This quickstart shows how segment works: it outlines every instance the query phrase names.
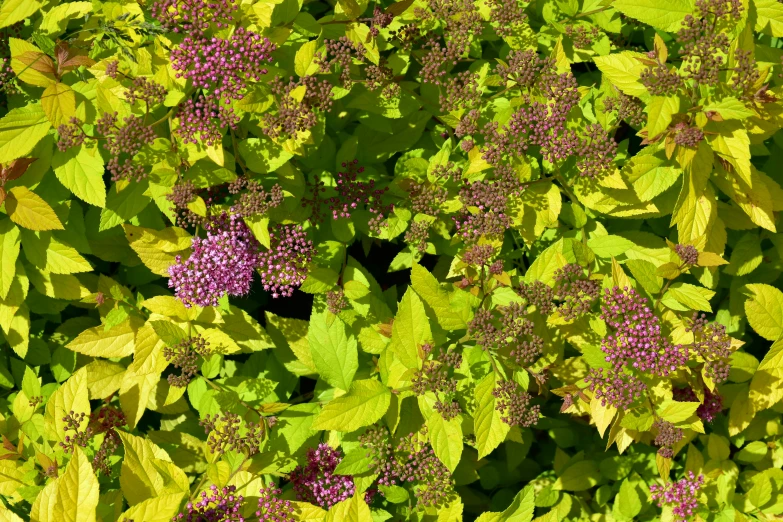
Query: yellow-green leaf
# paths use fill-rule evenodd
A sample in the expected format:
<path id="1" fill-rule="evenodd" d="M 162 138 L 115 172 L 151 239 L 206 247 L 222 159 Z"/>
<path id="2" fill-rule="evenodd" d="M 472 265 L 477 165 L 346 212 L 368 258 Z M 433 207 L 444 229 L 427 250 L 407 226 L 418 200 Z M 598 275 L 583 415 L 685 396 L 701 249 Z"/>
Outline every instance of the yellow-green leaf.
<path id="1" fill-rule="evenodd" d="M 773 286 L 764 284 L 749 284 L 745 286 L 751 294 L 744 304 L 747 319 L 753 329 L 761 336 L 771 341 L 775 341 L 783 336 L 783 292 Z"/>
<path id="2" fill-rule="evenodd" d="M 594 62 L 607 80 L 625 94 L 638 97 L 648 95 L 647 89 L 639 80 L 641 72 L 646 68 L 639 59 L 644 59 L 644 54 L 629 51 L 625 51 L 620 53 L 594 57 Z"/>
<path id="3" fill-rule="evenodd" d="M 103 180 L 104 166 L 103 159 L 96 149 L 88 149 L 84 147 L 72 148 L 65 152 L 55 152 L 52 162 L 52 167 L 59 181 L 75 195 L 82 200 L 92 205 L 104 207 L 106 203 L 106 187 Z"/>
<path id="4" fill-rule="evenodd" d="M 52 395 L 46 405 L 45 418 L 47 430 L 51 437 L 58 441 L 64 441 L 66 422 L 62 419 L 72 411 L 77 415 L 81 413 L 89 414 L 91 411 L 87 383 L 86 371 L 82 369 L 74 374 L 59 388 Z M 86 427 L 88 419 L 84 419 L 80 427 Z"/>
<path id="5" fill-rule="evenodd" d="M 476 408 L 474 414 L 474 428 L 479 459 L 490 453 L 503 441 L 510 430 L 510 426 L 502 421 L 500 412 L 496 408 L 496 399 L 492 394 L 496 385 L 496 378 L 493 371 L 478 382 L 475 389 Z"/>
<path id="6" fill-rule="evenodd" d="M 433 450 L 440 461 L 453 473 L 460 461 L 463 449 L 462 430 L 459 418 L 445 420 L 439 412 L 434 412 L 427 421 L 428 433 Z"/>
<path id="7" fill-rule="evenodd" d="M 65 229 L 52 208 L 39 196 L 25 187 L 19 186 L 10 189 L 5 202 L 7 212 L 12 221 L 21 226 L 30 230 L 44 231 L 49 230 L 61 230 Z"/>
<path id="8" fill-rule="evenodd" d="M 139 327 L 139 319 L 127 319 L 127 320 L 107 330 L 101 325 L 85 330 L 67 345 L 67 348 L 73 351 L 94 357 L 113 358 L 126 357 L 134 352 L 134 342 L 136 331 Z"/>
<path id="9" fill-rule="evenodd" d="M 324 406 L 313 424 L 313 429 L 326 430 L 333 430 L 343 432 L 350 432 L 378 421 L 386 412 L 390 404 L 391 394 L 388 388 L 378 381 L 373 379 L 353 381 L 349 393 L 331 400 Z"/>
<path id="10" fill-rule="evenodd" d="M 0 9 L 0 28 L 4 28 L 26 19 L 37 12 L 43 4 L 38 0 L 4 0 Z"/>
<path id="11" fill-rule="evenodd" d="M 334 505 L 330 508 L 326 516 L 326 522 L 373 522 L 373 518 L 370 510 L 361 493 L 356 493 L 352 498 L 345 500 Z"/>
<path id="12" fill-rule="evenodd" d="M 76 113 L 76 99 L 74 91 L 68 85 L 58 82 L 47 87 L 42 94 L 41 103 L 43 109 L 52 125 L 55 127 L 68 122 Z"/>
<path id="13" fill-rule="evenodd" d="M 420 368 L 422 360 L 419 354 L 421 345 L 431 341 L 432 337 L 430 326 L 422 300 L 410 287 L 405 293 L 400 303 L 393 325 L 392 332 L 391 349 L 402 364 L 409 368 Z"/>
<path id="14" fill-rule="evenodd" d="M 5 299 L 8 294 L 16 272 L 16 264 L 20 251 L 20 230 L 8 219 L 4 218 L 0 220 L 0 299 Z"/>
<path id="15" fill-rule="evenodd" d="M 189 233 L 183 229 L 176 227 L 170 227 L 160 231 L 126 224 L 123 227 L 131 247 L 143 262 L 153 273 L 163 276 L 169 276 L 168 268 L 174 264 L 177 255 L 181 255 L 186 258 L 192 239 Z"/>
<path id="16" fill-rule="evenodd" d="M 92 11 L 92 3 L 84 1 L 76 1 L 57 5 L 48 11 L 43 17 L 40 27 L 42 31 L 48 34 L 56 34 L 64 31 L 71 19 L 82 17 Z"/>
<path id="17" fill-rule="evenodd" d="M 27 156 L 39 142 L 48 132 L 51 127 L 51 123 L 40 103 L 34 103 L 21 108 L 13 109 L 0 119 L 0 163 L 7 163 L 13 160 Z"/>
<path id="18" fill-rule="evenodd" d="M 42 518 L 42 522 L 46 520 L 53 522 L 96 522 L 96 510 L 99 500 L 99 484 L 91 463 L 78 445 L 74 450 L 73 456 L 67 466 L 63 475 L 57 479 L 57 491 L 54 511 L 51 518 L 46 519 Z"/>

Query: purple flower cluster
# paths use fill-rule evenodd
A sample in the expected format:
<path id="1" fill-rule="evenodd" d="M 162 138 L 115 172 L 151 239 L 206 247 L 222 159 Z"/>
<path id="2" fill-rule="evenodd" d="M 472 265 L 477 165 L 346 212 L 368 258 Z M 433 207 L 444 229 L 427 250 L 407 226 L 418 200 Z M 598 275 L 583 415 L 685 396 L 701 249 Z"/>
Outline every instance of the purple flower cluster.
<path id="1" fill-rule="evenodd" d="M 698 260 L 699 254 L 698 250 L 692 245 L 687 245 L 677 244 L 674 248 L 675 252 L 678 256 L 684 265 L 689 266 L 694 266 L 698 264 Z"/>
<path id="2" fill-rule="evenodd" d="M 704 389 L 704 400 L 699 406 L 696 411 L 697 416 L 705 422 L 711 423 L 715 418 L 723 410 L 723 403 L 721 395 L 717 392 L 713 393 L 706 386 Z M 698 398 L 692 388 L 688 387 L 684 388 L 674 388 L 673 393 L 674 400 L 682 402 L 698 402 Z"/>
<path id="3" fill-rule="evenodd" d="M 192 253 L 186 260 L 177 255 L 176 263 L 169 268 L 170 279 L 168 285 L 175 290 L 176 296 L 187 306 L 216 306 L 219 299 L 225 295 L 234 296 L 243 296 L 249 293 L 255 269 L 262 257 L 259 252 L 260 246 L 250 230 L 238 216 L 223 214 L 206 225 L 207 238 L 194 237 L 192 241 Z"/>
<path id="4" fill-rule="evenodd" d="M 171 51 L 170 59 L 177 78 L 185 78 L 191 81 L 195 88 L 205 90 L 209 96 L 227 102 L 242 99 L 249 81 L 259 81 L 268 70 L 263 65 L 272 61 L 271 54 L 277 47 L 267 39 L 254 32 L 239 27 L 227 38 L 209 37 L 199 33 L 187 35 L 179 45 Z"/>
<path id="5" fill-rule="evenodd" d="M 335 475 L 334 471 L 343 458 L 341 452 L 332 448 L 328 444 L 322 443 L 316 448 L 310 448 L 307 453 L 307 464 L 303 466 L 298 466 L 291 474 L 289 478 L 297 495 L 297 499 L 328 508 L 337 503 L 352 497 L 355 491 L 355 485 L 351 476 Z"/>
<path id="6" fill-rule="evenodd" d="M 259 493 L 258 508 L 255 514 L 261 522 L 295 522 L 294 511 L 294 507 L 290 501 L 279 498 L 282 492 L 273 483 L 269 487 L 260 489 Z"/>
<path id="7" fill-rule="evenodd" d="M 277 225 L 269 232 L 270 240 L 270 248 L 257 256 L 257 264 L 264 289 L 272 294 L 272 298 L 289 297 L 293 294 L 294 289 L 300 286 L 306 278 L 314 251 L 313 244 L 300 225 Z"/>
<path id="8" fill-rule="evenodd" d="M 663 335 L 659 319 L 648 306 L 648 300 L 641 296 L 632 288 L 615 288 L 605 290 L 601 306 L 601 317 L 612 330 L 602 341 L 602 350 L 607 354 L 606 359 L 618 371 L 626 367 L 660 376 L 667 376 L 688 362 L 689 352 L 687 345 L 674 345 Z"/>
<path id="9" fill-rule="evenodd" d="M 640 379 L 635 376 L 616 369 L 590 369 L 585 379 L 590 391 L 594 393 L 596 398 L 601 399 L 602 406 L 610 405 L 621 410 L 627 410 L 635 400 L 639 398 L 647 390 L 647 386 Z"/>
<path id="10" fill-rule="evenodd" d="M 235 493 L 236 487 L 232 485 L 219 489 L 216 485 L 212 485 L 208 492 L 203 490 L 197 502 L 188 502 L 184 513 L 182 512 L 172 518 L 172 522 L 244 522 L 245 520 L 240 511 L 244 500 L 243 496 Z"/>
<path id="11" fill-rule="evenodd" d="M 358 167 L 358 159 L 350 162 L 342 162 L 343 171 L 339 171 L 336 177 L 336 190 L 339 195 L 328 199 L 328 203 L 334 219 L 351 217 L 351 212 L 366 205 L 372 214 L 383 213 L 381 198 L 389 188 L 375 189 L 375 179 L 364 182 L 357 180 L 357 175 L 364 172 L 364 167 Z"/>
<path id="12" fill-rule="evenodd" d="M 200 94 L 181 103 L 177 109 L 177 116 L 179 124 L 175 131 L 185 143 L 199 144 L 203 142 L 207 146 L 214 146 L 220 142 L 225 128 L 236 129 L 240 119 L 231 107 L 221 105 L 218 100 L 213 97 Z"/>
<path id="13" fill-rule="evenodd" d="M 670 482 L 662 486 L 657 484 L 650 485 L 651 499 L 658 502 L 659 508 L 664 505 L 671 506 L 673 514 L 677 517 L 678 522 L 686 522 L 688 518 L 694 514 L 699 505 L 698 492 L 704 482 L 704 476 L 700 474 L 697 478 L 692 471 L 689 471 L 687 476 L 675 482 Z"/>

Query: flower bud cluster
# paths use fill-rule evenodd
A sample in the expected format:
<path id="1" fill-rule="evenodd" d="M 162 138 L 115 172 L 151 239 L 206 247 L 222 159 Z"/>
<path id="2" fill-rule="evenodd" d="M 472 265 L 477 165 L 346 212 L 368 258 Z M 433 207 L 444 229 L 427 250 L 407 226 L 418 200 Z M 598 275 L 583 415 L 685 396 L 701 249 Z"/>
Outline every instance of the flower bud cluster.
<path id="1" fill-rule="evenodd" d="M 726 332 L 726 326 L 716 323 L 707 323 L 706 318 L 703 314 L 694 313 L 686 330 L 694 335 L 693 351 L 705 361 L 705 371 L 708 377 L 717 384 L 725 382 L 728 378 L 730 367 L 729 359 L 731 354 L 731 339 Z"/>
<path id="2" fill-rule="evenodd" d="M 350 303 L 346 297 L 342 288 L 326 292 L 327 307 L 330 312 L 337 315 L 343 310 L 349 307 Z"/>
<path id="3" fill-rule="evenodd" d="M 152 16 L 161 22 L 164 29 L 178 33 L 204 32 L 209 30 L 212 23 L 219 29 L 226 28 L 233 19 L 233 14 L 237 11 L 238 7 L 236 0 L 156 0 L 150 7 Z"/>
<path id="4" fill-rule="evenodd" d="M 529 427 L 535 425 L 538 421 L 540 410 L 540 405 L 531 405 L 532 396 L 526 392 L 514 381 L 505 381 L 498 384 L 492 392 L 492 396 L 496 398 L 496 410 L 500 412 L 502 421 L 512 426 Z"/>
<path id="5" fill-rule="evenodd" d="M 247 520 L 240 514 L 244 496 L 236 494 L 236 487 L 232 485 L 220 489 L 215 485 L 211 485 L 208 491 L 202 491 L 197 501 L 189 501 L 186 506 L 186 511 L 180 513 L 172 518 L 172 522 L 236 522 L 243 522 Z"/>
<path id="6" fill-rule="evenodd" d="M 486 350 L 493 350 L 507 356 L 517 365 L 523 367 L 530 364 L 543 352 L 543 339 L 534 333 L 534 323 L 527 318 L 527 310 L 521 303 L 513 302 L 506 306 L 498 306 L 494 312 L 486 309 L 479 309 L 468 325 L 468 332 L 475 340 L 477 344 Z"/>
<path id="7" fill-rule="evenodd" d="M 694 266 L 698 264 L 698 260 L 699 254 L 698 250 L 692 245 L 687 245 L 677 244 L 674 248 L 675 252 L 678 256 L 684 265 L 689 266 Z"/>
<path id="8" fill-rule="evenodd" d="M 208 436 L 207 444 L 211 452 L 222 455 L 228 451 L 234 451 L 250 456 L 258 453 L 259 448 L 265 437 L 265 428 L 263 422 L 253 422 L 247 421 L 243 422 L 239 415 L 231 412 L 209 415 L 199 422 Z"/>
<path id="9" fill-rule="evenodd" d="M 717 391 L 713 393 L 706 386 L 704 389 L 704 400 L 699 406 L 696 411 L 697 416 L 705 422 L 711 423 L 715 418 L 723 410 L 723 403 L 721 395 Z M 688 387 L 684 388 L 674 388 L 673 393 L 674 400 L 681 402 L 698 402 L 698 398 L 692 388 Z"/>
<path id="10" fill-rule="evenodd" d="M 287 84 L 277 77 L 271 82 L 271 88 L 277 104 L 277 111 L 265 113 L 263 117 L 264 125 L 264 131 L 271 139 L 295 138 L 301 132 L 305 132 L 317 124 L 317 111 L 328 112 L 332 106 L 332 86 L 327 79 L 319 81 L 315 76 L 304 76 L 295 81 L 292 77 Z M 302 86 L 306 87 L 304 97 L 298 102 L 292 92 Z"/>
<path id="11" fill-rule="evenodd" d="M 600 368 L 598 369 L 590 369 L 585 379 L 589 389 L 604 406 L 610 405 L 623 411 L 628 409 L 634 401 L 644 394 L 648 387 L 640 379 L 635 376 L 613 368 L 607 369 Z"/>
<path id="12" fill-rule="evenodd" d="M 555 297 L 554 290 L 550 287 L 541 281 L 537 280 L 529 284 L 522 282 L 517 292 L 526 299 L 528 304 L 535 306 L 538 311 L 543 315 L 548 315 L 554 311 L 555 307 L 554 301 Z"/>
<path id="13" fill-rule="evenodd" d="M 256 215 L 267 214 L 271 208 L 275 208 L 281 205 L 284 199 L 283 188 L 278 184 L 273 185 L 271 189 L 267 191 L 260 182 L 255 180 L 244 177 L 239 177 L 229 185 L 228 190 L 230 194 L 241 194 L 231 209 L 231 212 L 243 217 Z M 245 192 L 240 193 L 244 188 Z"/>
<path id="14" fill-rule="evenodd" d="M 525 7 L 520 4 L 519 0 L 490 0 L 488 4 L 490 8 L 490 20 L 497 34 L 502 37 L 512 37 L 518 30 L 523 29 L 528 16 L 524 13 Z"/>
<path id="15" fill-rule="evenodd" d="M 158 104 L 163 103 L 166 95 L 166 89 L 162 86 L 155 83 L 144 77 L 137 77 L 132 82 L 130 87 L 125 90 L 125 97 L 129 104 L 133 104 L 137 101 L 142 101 L 149 107 Z M 107 74 L 109 72 L 107 66 Z"/>
<path id="16" fill-rule="evenodd" d="M 318 64 L 321 73 L 329 72 L 334 64 L 340 71 L 340 79 L 344 88 L 350 89 L 353 84 L 350 74 L 350 69 L 354 59 L 355 58 L 361 62 L 364 58 L 367 51 L 362 43 L 354 43 L 346 36 L 342 36 L 337 40 L 324 40 L 325 52 L 313 60 Z"/>
<path id="17" fill-rule="evenodd" d="M 652 428 L 658 432 L 654 440 L 654 444 L 660 447 L 658 454 L 665 458 L 673 458 L 673 446 L 683 439 L 684 435 L 683 429 L 675 427 L 672 423 L 658 418 L 653 424 Z"/>
<path id="18" fill-rule="evenodd" d="M 298 500 L 308 502 L 328 509 L 329 507 L 353 496 L 355 487 L 352 476 L 337 475 L 333 473 L 343 457 L 340 451 L 332 448 L 328 444 L 322 443 L 316 448 L 310 448 L 307 452 L 307 465 L 296 467 L 289 477 Z"/>
<path id="19" fill-rule="evenodd" d="M 284 500 L 280 498 L 282 491 L 273 484 L 268 487 L 260 489 L 258 504 L 258 509 L 255 514 L 260 521 L 269 522 L 295 522 L 297 519 L 294 514 L 294 505 L 288 500 Z"/>
<path id="20" fill-rule="evenodd" d="M 279 224 L 269 231 L 270 243 L 270 248 L 257 255 L 257 265 L 264 290 L 271 293 L 273 298 L 284 297 L 290 297 L 295 289 L 299 287 L 306 279 L 315 249 L 300 225 L 283 225 Z"/>
<path id="21" fill-rule="evenodd" d="M 457 390 L 457 381 L 454 375 L 454 370 L 459 369 L 462 363 L 462 355 L 455 351 L 440 350 L 433 360 L 427 359 L 433 351 L 433 346 L 424 344 L 422 348 L 425 358 L 421 369 L 416 371 L 412 379 L 412 390 L 418 397 L 432 391 L 436 397 L 435 409 L 447 420 L 454 418 L 462 412 L 461 408 L 457 402 L 452 399 Z"/>
<path id="22" fill-rule="evenodd" d="M 190 180 L 186 180 L 179 182 L 172 187 L 171 192 L 167 194 L 166 199 L 173 204 L 175 215 L 175 225 L 185 228 L 198 226 L 204 224 L 205 218 L 196 214 L 188 208 L 188 204 L 194 201 L 198 194 L 198 190 Z"/>
<path id="23" fill-rule="evenodd" d="M 618 91 L 616 98 L 604 98 L 604 107 L 607 112 L 617 112 L 617 119 L 624 121 L 635 127 L 640 127 L 645 125 L 647 120 L 647 116 L 644 111 L 645 105 L 638 99 Z"/>
<path id="24" fill-rule="evenodd" d="M 562 302 L 557 308 L 558 313 L 566 320 L 571 321 L 582 315 L 589 313 L 593 303 L 599 296 L 599 284 L 585 277 L 584 270 L 579 264 L 568 264 L 554 272 L 555 286 L 553 292 L 557 299 Z"/>
<path id="25" fill-rule="evenodd" d="M 208 356 L 209 350 L 209 344 L 204 338 L 199 335 L 195 335 L 184 340 L 173 346 L 166 346 L 163 351 L 164 358 L 176 368 L 181 370 L 179 375 L 172 374 L 168 375 L 167 379 L 170 385 L 176 387 L 186 387 L 197 373 L 199 358 Z"/>

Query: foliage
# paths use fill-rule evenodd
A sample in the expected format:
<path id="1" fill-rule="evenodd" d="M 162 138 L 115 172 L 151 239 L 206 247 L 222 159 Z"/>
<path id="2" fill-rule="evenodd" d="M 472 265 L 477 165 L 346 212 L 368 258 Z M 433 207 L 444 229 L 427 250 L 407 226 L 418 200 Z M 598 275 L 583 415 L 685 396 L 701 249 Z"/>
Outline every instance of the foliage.
<path id="1" fill-rule="evenodd" d="M 0 350 L 0 520 L 52 522 L 206 520 L 348 521 L 771 520 L 783 514 L 783 291 L 783 237 L 777 231 L 783 206 L 783 70 L 783 7 L 776 0 L 341 0 L 166 0 L 110 1 L 4 0 L 0 7 L 0 86 Z"/>

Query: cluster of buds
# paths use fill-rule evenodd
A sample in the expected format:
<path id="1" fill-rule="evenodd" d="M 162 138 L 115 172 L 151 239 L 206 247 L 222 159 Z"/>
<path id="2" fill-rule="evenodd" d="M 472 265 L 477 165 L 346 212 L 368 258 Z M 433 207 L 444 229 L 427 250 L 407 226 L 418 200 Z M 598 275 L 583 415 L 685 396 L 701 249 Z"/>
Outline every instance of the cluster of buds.
<path id="1" fill-rule="evenodd" d="M 287 83 L 277 77 L 271 82 L 271 89 L 277 105 L 277 111 L 265 113 L 263 117 L 264 131 L 273 140 L 294 138 L 315 126 L 318 121 L 318 112 L 328 112 L 333 105 L 332 92 L 332 86 L 327 79 L 319 81 L 315 76 L 304 76 L 295 81 L 292 77 Z M 300 92 L 303 85 L 305 87 L 304 96 L 295 96 L 296 92 Z"/>
<path id="2" fill-rule="evenodd" d="M 723 383 L 728 379 L 730 367 L 729 359 L 731 354 L 731 339 L 726 332 L 726 326 L 716 323 L 708 323 L 704 314 L 694 313 L 686 331 L 693 333 L 694 341 L 691 346 L 692 350 L 704 360 L 706 374 L 716 383 Z"/>
<path id="3" fill-rule="evenodd" d="M 281 499 L 280 496 L 283 492 L 273 484 L 271 484 L 267 487 L 259 490 L 258 509 L 255 514 L 260 521 L 269 522 L 295 522 L 294 507 L 292 503 L 288 500 Z"/>
<path id="4" fill-rule="evenodd" d="M 506 356 L 518 366 L 523 367 L 530 364 L 543 352 L 543 339 L 534 333 L 534 323 L 530 320 L 525 306 L 521 303 L 513 302 L 506 306 L 498 306 L 495 313 L 490 310 L 482 309 L 478 310 L 468 325 L 468 333 L 475 339 L 477 344 L 486 350 L 492 350 Z"/>
<path id="5" fill-rule="evenodd" d="M 670 482 L 662 486 L 656 484 L 650 485 L 651 499 L 657 502 L 659 507 L 668 506 L 672 507 L 672 511 L 678 522 L 686 522 L 695 512 L 699 506 L 698 493 L 704 482 L 704 475 L 697 476 L 690 470 L 687 476 L 675 482 Z"/>
<path id="6" fill-rule="evenodd" d="M 216 485 L 211 485 L 208 491 L 203 491 L 197 501 L 189 501 L 186 506 L 186 510 L 173 517 L 172 522 L 243 522 L 247 520 L 241 515 L 241 510 L 244 499 L 242 495 L 236 494 L 236 487 L 231 485 L 219 489 Z"/>
<path id="7" fill-rule="evenodd" d="M 172 374 L 168 375 L 167 379 L 170 385 L 176 387 L 186 387 L 198 371 L 198 363 L 201 357 L 205 357 L 209 353 L 208 342 L 201 335 L 197 335 L 185 339 L 173 346 L 166 346 L 163 351 L 165 359 L 181 372 L 179 375 Z"/>
<path id="8" fill-rule="evenodd" d="M 598 283 L 586 277 L 584 269 L 579 264 L 568 264 L 556 270 L 554 274 L 555 282 L 554 295 L 561 303 L 557 308 L 558 313 L 565 319 L 570 321 L 590 312 L 593 303 L 598 297 L 600 292 Z"/>
<path id="9" fill-rule="evenodd" d="M 683 429 L 675 427 L 672 423 L 662 419 L 658 419 L 654 422 L 653 427 L 657 432 L 654 442 L 655 445 L 660 447 L 658 454 L 665 458 L 672 458 L 674 454 L 672 447 L 683 439 L 684 433 Z"/>
<path id="10" fill-rule="evenodd" d="M 455 351 L 440 350 L 438 354 L 432 359 L 428 359 L 433 351 L 432 345 L 426 344 L 421 347 L 425 358 L 422 369 L 416 371 L 412 379 L 412 389 L 416 395 L 421 396 L 428 392 L 434 393 L 437 399 L 434 408 L 447 420 L 452 419 L 459 415 L 462 411 L 459 403 L 452 399 L 457 390 L 457 381 L 454 376 L 454 370 L 459 369 L 462 363 L 462 355 Z"/>
<path id="11" fill-rule="evenodd" d="M 229 193 L 234 194 L 239 194 L 239 197 L 232 207 L 232 213 L 236 214 L 243 217 L 247 216 L 267 214 L 273 208 L 279 207 L 283 203 L 284 196 L 282 187 L 278 184 L 273 185 L 271 189 L 267 191 L 260 182 L 242 177 L 238 177 L 235 181 L 230 184 L 228 188 Z"/>
<path id="12" fill-rule="evenodd" d="M 540 405 L 531 405 L 532 396 L 521 389 L 519 385 L 513 381 L 504 381 L 496 386 L 492 393 L 496 400 L 496 410 L 501 413 L 501 420 L 507 424 L 514 426 L 529 427 L 534 425 L 538 422 L 540 411 Z"/>
<path id="13" fill-rule="evenodd" d="M 263 420 L 259 422 L 242 421 L 238 414 L 228 412 L 228 413 L 209 415 L 199 422 L 208 436 L 207 443 L 212 453 L 223 454 L 230 450 L 251 456 L 257 453 L 265 437 L 266 431 Z"/>
<path id="14" fill-rule="evenodd" d="M 610 405 L 623 411 L 629 409 L 634 401 L 641 397 L 647 391 L 647 386 L 637 377 L 617 369 L 590 369 L 585 379 L 589 389 L 601 403 L 604 406 Z"/>

